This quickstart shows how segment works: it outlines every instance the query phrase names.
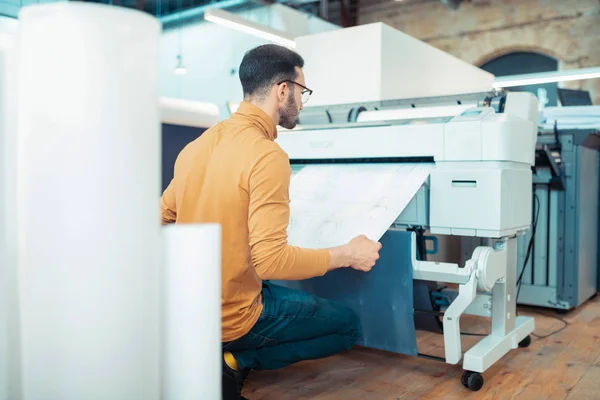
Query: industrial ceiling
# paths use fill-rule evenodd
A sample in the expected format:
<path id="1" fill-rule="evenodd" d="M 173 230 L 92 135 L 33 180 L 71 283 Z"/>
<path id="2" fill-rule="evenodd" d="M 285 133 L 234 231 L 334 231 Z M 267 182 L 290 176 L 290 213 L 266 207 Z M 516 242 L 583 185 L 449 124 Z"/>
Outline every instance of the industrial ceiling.
<path id="1" fill-rule="evenodd" d="M 101 3 L 142 10 L 161 19 L 165 25 L 176 23 L 183 23 L 202 16 L 204 10 L 210 7 L 222 8 L 231 11 L 246 9 L 268 4 L 279 3 L 317 16 L 344 27 L 356 25 L 356 17 L 359 0 L 221 0 L 82 0 L 87 2 Z M 16 18 L 21 7 L 31 4 L 60 1 L 62 0 L 0 0 L 0 15 Z"/>

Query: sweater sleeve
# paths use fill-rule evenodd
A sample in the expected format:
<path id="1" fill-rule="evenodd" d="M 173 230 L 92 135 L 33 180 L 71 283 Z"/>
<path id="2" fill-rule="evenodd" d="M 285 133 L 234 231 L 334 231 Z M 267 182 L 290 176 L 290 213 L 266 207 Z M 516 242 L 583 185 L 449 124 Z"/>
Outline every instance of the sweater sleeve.
<path id="1" fill-rule="evenodd" d="M 172 181 L 165 190 L 160 200 L 161 221 L 162 225 L 164 225 L 175 222 L 177 217 L 175 209 L 175 195 L 173 185 L 173 181 Z"/>
<path id="2" fill-rule="evenodd" d="M 287 241 L 287 231 L 290 215 L 290 209 L 289 188 L 291 176 L 291 170 L 287 154 L 281 150 L 270 152 L 259 160 L 250 173 L 249 182 L 249 217 L 248 221 L 250 248 L 253 264 L 259 277 L 264 280 L 274 279 L 283 280 L 299 280 L 324 275 L 329 268 L 330 258 L 328 249 L 305 249 L 289 245 Z"/>

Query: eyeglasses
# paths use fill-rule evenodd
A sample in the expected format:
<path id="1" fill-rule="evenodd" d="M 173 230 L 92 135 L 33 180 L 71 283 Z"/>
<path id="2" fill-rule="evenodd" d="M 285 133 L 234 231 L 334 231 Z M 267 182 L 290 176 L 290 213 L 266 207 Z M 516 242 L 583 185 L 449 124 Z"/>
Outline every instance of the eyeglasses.
<path id="1" fill-rule="evenodd" d="M 295 84 L 299 86 L 304 89 L 301 93 L 302 97 L 302 103 L 305 104 L 309 99 L 313 92 L 314 91 L 297 82 L 292 80 L 285 80 L 280 82 L 276 85 L 281 85 L 282 83 L 287 82 Z"/>

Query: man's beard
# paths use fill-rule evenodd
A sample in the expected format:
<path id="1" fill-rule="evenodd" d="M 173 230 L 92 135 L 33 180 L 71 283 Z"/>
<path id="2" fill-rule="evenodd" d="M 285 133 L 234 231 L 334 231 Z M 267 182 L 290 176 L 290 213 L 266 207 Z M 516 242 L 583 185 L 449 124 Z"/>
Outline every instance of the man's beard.
<path id="1" fill-rule="evenodd" d="M 290 93 L 287 104 L 281 108 L 280 107 L 279 114 L 280 114 L 279 123 L 280 126 L 286 129 L 292 129 L 297 125 L 298 110 L 293 93 Z"/>

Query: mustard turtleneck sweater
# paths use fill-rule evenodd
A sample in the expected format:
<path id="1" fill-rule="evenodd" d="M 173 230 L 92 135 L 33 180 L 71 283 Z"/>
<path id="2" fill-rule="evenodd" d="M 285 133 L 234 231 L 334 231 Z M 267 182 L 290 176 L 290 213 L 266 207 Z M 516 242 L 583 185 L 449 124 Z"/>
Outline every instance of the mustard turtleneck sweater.
<path id="1" fill-rule="evenodd" d="M 183 149 L 176 161 L 173 179 L 161 198 L 161 211 L 162 223 L 220 223 L 222 231 L 222 342 L 232 341 L 246 334 L 254 325 L 262 310 L 261 292 L 262 280 L 294 280 L 305 279 L 326 274 L 331 259 L 327 249 L 304 249 L 288 245 L 286 233 L 290 214 L 289 189 L 291 170 L 288 156 L 275 141 L 277 134 L 276 126 L 270 117 L 259 108 L 244 101 L 232 116 L 209 129 Z"/>

